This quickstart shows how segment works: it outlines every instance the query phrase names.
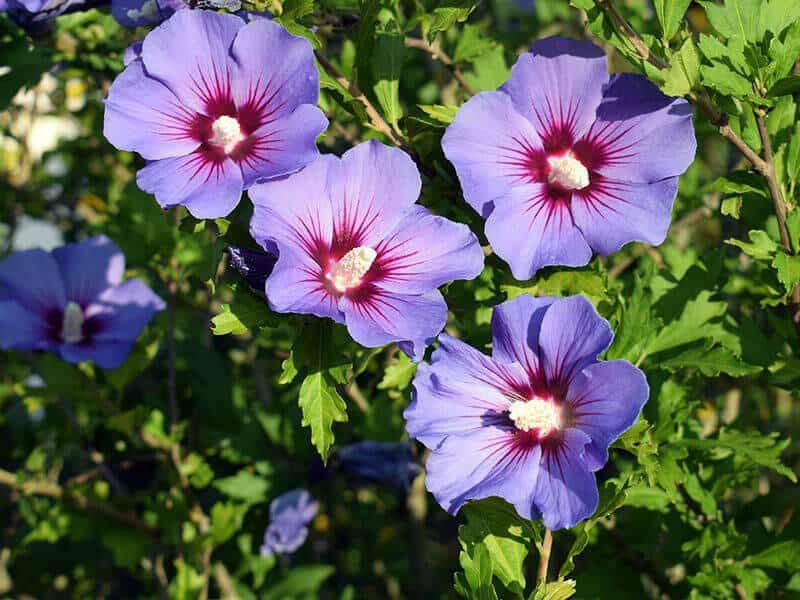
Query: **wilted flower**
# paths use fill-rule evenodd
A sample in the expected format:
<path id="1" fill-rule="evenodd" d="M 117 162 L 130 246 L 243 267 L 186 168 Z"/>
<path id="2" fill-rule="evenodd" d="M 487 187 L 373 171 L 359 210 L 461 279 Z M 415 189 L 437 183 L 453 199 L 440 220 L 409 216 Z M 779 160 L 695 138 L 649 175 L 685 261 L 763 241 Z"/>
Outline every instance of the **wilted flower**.
<path id="1" fill-rule="evenodd" d="M 410 444 L 403 442 L 398 443 L 394 442 L 363 441 L 342 447 L 336 452 L 336 456 L 343 470 L 363 480 L 390 485 L 406 492 L 414 480 L 421 472 L 421 468 L 414 458 Z"/>
<path id="2" fill-rule="evenodd" d="M 541 518 L 550 529 L 569 527 L 594 513 L 599 499 L 594 473 L 607 463 L 609 445 L 635 422 L 650 392 L 643 372 L 624 360 L 598 361 L 596 357 L 610 345 L 614 334 L 586 299 L 578 295 L 562 299 L 521 296 L 496 307 L 492 318 L 493 354 L 491 358 L 464 343 L 443 333 L 430 365 L 421 364 L 415 377 L 412 403 L 405 411 L 408 433 L 432 450 L 427 463 L 426 485 L 444 508 L 454 515 L 467 500 L 498 496 L 513 504 L 524 519 Z"/>
<path id="3" fill-rule="evenodd" d="M 696 147 L 689 104 L 684 100 L 667 97 L 642 76 L 631 74 L 608 76 L 606 54 L 592 43 L 551 37 L 535 44 L 530 52 L 520 56 L 509 79 L 498 91 L 478 93 L 461 108 L 441 141 L 447 158 L 455 165 L 466 199 L 486 220 L 486 235 L 496 253 L 508 262 L 516 279 L 528 279 L 543 265 L 587 265 L 594 251 L 608 255 L 634 239 L 659 244 L 664 240 L 670 221 L 671 208 L 677 191 L 677 178 L 692 162 Z"/>
<path id="4" fill-rule="evenodd" d="M 155 195 L 162 208 L 184 205 L 197 218 L 213 218 L 228 215 L 239 202 L 242 191 L 257 181 L 290 174 L 318 157 L 315 139 L 327 127 L 327 120 L 316 105 L 319 92 L 319 76 L 309 41 L 292 35 L 276 23 L 264 18 L 247 24 L 237 16 L 201 10 L 181 10 L 148 34 L 144 41 L 140 60 L 132 60 L 112 85 L 106 103 L 104 134 L 116 147 L 137 152 L 150 161 L 136 176 L 140 188 Z"/>
<path id="5" fill-rule="evenodd" d="M 39 249 L 16 252 L 0 262 L 0 349 L 41 350 L 54 352 L 67 362 L 93 361 L 102 368 L 115 369 L 123 363 L 140 333 L 156 312 L 164 309 L 164 303 L 139 279 L 122 280 L 125 268 L 125 259 L 119 248 L 103 235 L 78 243 L 65 245 L 49 253 Z"/>
<path id="6" fill-rule="evenodd" d="M 273 254 L 251 250 L 243 247 L 229 246 L 228 251 L 229 261 L 231 265 L 247 283 L 253 290 L 260 293 L 264 292 L 266 281 L 273 269 L 277 260 Z"/>
<path id="7" fill-rule="evenodd" d="M 273 500 L 270 506 L 270 523 L 265 533 L 263 544 L 259 552 L 264 556 L 288 554 L 295 552 L 302 546 L 308 535 L 308 525 L 315 517 L 319 507 L 317 503 L 307 490 L 295 489 L 284 494 Z"/>
<path id="8" fill-rule="evenodd" d="M 275 243 L 280 255 L 272 275 L 267 279 L 266 296 L 275 311 L 312 314 L 345 323 L 352 337 L 362 345 L 373 348 L 397 341 L 410 356 L 420 360 L 427 344 L 443 329 L 447 318 L 447 305 L 437 287 L 455 279 L 472 279 L 482 271 L 483 254 L 475 235 L 465 226 L 434 215 L 415 203 L 421 188 L 420 176 L 412 160 L 402 151 L 370 140 L 346 152 L 341 159 L 325 155 L 301 172 L 284 179 L 254 186 L 249 194 L 255 206 L 251 227 L 252 236 L 266 248 Z"/>

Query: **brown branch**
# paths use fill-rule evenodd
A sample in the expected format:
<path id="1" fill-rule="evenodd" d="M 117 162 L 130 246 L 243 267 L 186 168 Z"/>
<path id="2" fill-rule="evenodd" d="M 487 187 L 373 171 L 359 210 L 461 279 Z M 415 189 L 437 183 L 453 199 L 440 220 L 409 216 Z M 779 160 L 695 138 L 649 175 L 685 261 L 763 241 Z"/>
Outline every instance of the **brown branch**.
<path id="1" fill-rule="evenodd" d="M 373 126 L 382 133 L 396 145 L 405 151 L 414 158 L 416 158 L 414 153 L 405 140 L 395 132 L 380 114 L 363 92 L 359 89 L 355 83 L 351 82 L 328 61 L 319 51 L 315 50 L 315 55 L 319 63 L 328 74 L 333 78 L 364 106 L 367 114 Z"/>
<path id="2" fill-rule="evenodd" d="M 57 483 L 45 480 L 35 480 L 23 482 L 18 482 L 15 474 L 0 468 L 0 484 L 12 489 L 25 496 L 46 496 L 63 502 L 83 511 L 96 513 L 142 532 L 155 539 L 159 538 L 159 530 L 147 525 L 132 513 L 123 512 L 108 504 L 87 498 L 61 487 Z"/>
<path id="3" fill-rule="evenodd" d="M 717 129 L 721 135 L 732 143 L 753 165 L 760 172 L 765 176 L 767 172 L 766 162 L 728 125 L 727 115 L 714 104 L 705 92 L 689 94 L 689 98 Z M 647 45 L 625 20 L 616 9 L 611 0 L 599 0 L 597 4 L 615 25 L 621 34 L 635 49 L 640 58 L 660 70 L 668 69 L 671 65 L 652 53 Z"/>
<path id="4" fill-rule="evenodd" d="M 443 63 L 450 71 L 453 77 L 459 84 L 469 95 L 474 96 L 477 92 L 466 79 L 461 71 L 453 60 L 438 45 L 431 45 L 426 40 L 417 38 L 406 38 L 405 43 L 406 47 L 420 49 L 428 53 L 435 59 Z"/>

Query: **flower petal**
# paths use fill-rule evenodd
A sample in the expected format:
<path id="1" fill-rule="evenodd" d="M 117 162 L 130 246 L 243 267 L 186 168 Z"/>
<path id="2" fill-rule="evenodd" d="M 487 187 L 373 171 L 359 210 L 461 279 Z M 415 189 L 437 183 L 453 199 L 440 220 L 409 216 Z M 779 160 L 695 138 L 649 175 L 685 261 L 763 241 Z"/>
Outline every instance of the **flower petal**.
<path id="1" fill-rule="evenodd" d="M 584 190 L 573 193 L 571 207 L 573 219 L 591 248 L 603 255 L 613 254 L 630 241 L 645 241 L 653 245 L 660 245 L 666 237 L 671 220 L 671 211 L 678 187 L 678 178 L 671 178 L 652 183 L 631 183 L 601 179 Z"/>
<path id="2" fill-rule="evenodd" d="M 536 159 L 541 150 L 541 140 L 530 122 L 522 116 L 514 106 L 511 98 L 504 92 L 482 92 L 475 95 L 460 108 L 453 122 L 446 130 L 442 140 L 442 147 L 447 158 L 455 167 L 466 201 L 485 218 L 491 213 L 494 201 L 506 195 L 512 187 L 532 180 L 536 167 L 531 161 Z"/>
<path id="3" fill-rule="evenodd" d="M 45 318 L 35 311 L 27 308 L 21 303 L 13 300 L 0 301 L 0 349 L 7 350 L 13 349 L 20 350 L 27 350 L 50 349 L 53 345 L 49 332 L 49 326 Z"/>
<path id="4" fill-rule="evenodd" d="M 220 161 L 213 159 L 201 149 L 189 155 L 150 162 L 137 173 L 137 185 L 144 191 L 155 195 L 157 202 L 164 208 L 171 208 L 178 205 L 184 205 L 195 218 L 202 219 L 225 217 L 234 209 L 240 200 L 243 185 L 241 169 L 228 157 Z"/>
<path id="5" fill-rule="evenodd" d="M 250 225 L 250 232 L 254 239 L 269 251 L 271 242 L 277 243 L 281 253 L 290 248 L 296 253 L 305 254 L 315 260 L 319 260 L 320 253 L 329 249 L 333 238 L 333 218 L 329 199 L 328 182 L 338 166 L 338 158 L 326 154 L 299 172 L 282 179 L 256 184 L 249 189 L 248 194 L 255 207 Z"/>
<path id="6" fill-rule="evenodd" d="M 92 361 L 99 367 L 106 370 L 113 370 L 119 368 L 125 362 L 133 347 L 135 340 L 114 340 L 112 341 L 102 341 L 80 344 L 64 344 L 59 347 L 58 353 L 63 360 L 75 364 L 87 361 Z"/>
<path id="7" fill-rule="evenodd" d="M 608 322 L 598 314 L 591 303 L 584 296 L 576 295 L 555 301 L 547 310 L 542 320 L 539 338 L 540 354 L 543 369 L 551 386 L 566 385 L 589 364 L 596 362 L 597 356 L 609 346 L 613 339 L 613 333 Z"/>
<path id="8" fill-rule="evenodd" d="M 590 441 L 589 436 L 577 429 L 566 429 L 557 444 L 543 446 L 540 466 L 536 483 L 535 502 L 541 513 L 545 527 L 554 530 L 571 527 L 593 514 L 597 507 L 599 498 L 596 480 L 593 472 L 589 470 L 584 460 L 585 447 Z"/>
<path id="9" fill-rule="evenodd" d="M 455 434 L 447 437 L 430 455 L 426 464 L 427 471 L 426 486 L 442 507 L 450 513 L 455 514 L 467 500 L 476 500 L 494 496 L 503 498 L 514 505 L 520 515 L 527 519 L 538 518 L 539 514 L 533 501 L 541 453 L 540 446 L 523 447 L 515 443 L 512 428 L 486 426 L 467 435 Z"/>
<path id="10" fill-rule="evenodd" d="M 245 128 L 252 126 L 252 130 L 289 115 L 299 106 L 305 104 L 316 105 L 319 94 L 319 73 L 314 63 L 313 48 L 306 39 L 291 34 L 278 23 L 266 19 L 262 19 L 251 23 L 240 29 L 230 50 L 236 63 L 232 67 L 232 91 L 234 100 Z"/>
<path id="11" fill-rule="evenodd" d="M 40 249 L 15 252 L 0 262 L 0 289 L 4 290 L 3 294 L 4 299 L 15 300 L 25 307 L 43 316 L 50 310 L 62 310 L 67 302 L 62 276 L 57 264 L 52 255 Z"/>
<path id="12" fill-rule="evenodd" d="M 144 40 L 142 57 L 147 73 L 161 81 L 179 98 L 184 105 L 196 112 L 212 116 L 213 108 L 231 102 L 231 73 L 233 62 L 229 53 L 236 34 L 244 25 L 244 21 L 237 16 L 206 10 L 179 10 L 169 19 L 151 31 Z"/>
<path id="13" fill-rule="evenodd" d="M 358 295 L 346 294 L 339 299 L 339 308 L 344 314 L 348 330 L 355 341 L 366 347 L 378 347 L 392 342 L 409 341 L 414 342 L 414 360 L 421 360 L 424 349 L 443 329 L 447 320 L 447 305 L 439 290 L 433 290 L 417 295 L 401 294 L 385 290 L 367 284 L 358 289 Z"/>
<path id="14" fill-rule="evenodd" d="M 530 387 L 525 373 L 519 364 L 501 364 L 470 346 L 446 334 L 440 334 L 439 345 L 433 353 L 431 365 L 420 364 L 413 382 L 414 390 L 411 403 L 404 413 L 409 435 L 432 449 L 436 448 L 444 437 L 481 429 L 485 426 L 487 418 L 496 420 L 506 412 L 511 401 L 530 396 Z"/>
<path id="15" fill-rule="evenodd" d="M 328 120 L 319 108 L 305 103 L 286 116 L 263 125 L 246 139 L 232 156 L 242 170 L 245 189 L 259 180 L 271 179 L 295 172 L 318 158 L 319 154 L 316 144 L 316 137 L 327 128 Z"/>
<path id="16" fill-rule="evenodd" d="M 495 307 L 492 315 L 491 324 L 493 336 L 493 359 L 505 363 L 519 363 L 525 370 L 530 380 L 539 378 L 539 337 L 542 320 L 549 306 L 559 299 L 551 297 L 542 297 L 536 298 L 525 294 Z"/>
<path id="17" fill-rule="evenodd" d="M 392 230 L 411 206 L 415 204 L 421 189 L 421 180 L 418 170 L 409 156 L 399 148 L 391 148 L 374 140 L 370 140 L 356 146 L 344 153 L 335 176 L 329 178 L 330 194 L 334 219 L 335 238 L 351 240 L 355 246 L 375 246 L 388 232 Z"/>
<path id="18" fill-rule="evenodd" d="M 592 252 L 581 232 L 574 223 L 567 198 L 552 195 L 545 184 L 536 183 L 514 188 L 502 201 L 497 202 L 495 209 L 486 221 L 486 235 L 496 253 L 510 265 L 514 277 L 520 280 L 527 280 L 540 268 L 551 265 L 584 266 L 591 260 Z"/>
<path id="19" fill-rule="evenodd" d="M 162 83 L 146 73 L 142 61 L 134 59 L 114 81 L 105 102 L 104 135 L 118 149 L 137 152 L 146 159 L 153 160 L 185 155 L 197 149 L 201 143 L 191 131 L 198 117 L 194 111 L 185 107 L 175 95 Z"/>
<path id="20" fill-rule="evenodd" d="M 67 299 L 85 307 L 94 300 L 105 290 L 120 283 L 125 269 L 125 258 L 118 246 L 105 236 L 101 235 L 79 243 L 69 244 L 54 249 L 52 254 L 60 269 Z"/>
<path id="21" fill-rule="evenodd" d="M 466 225 L 433 215 L 422 206 L 415 206 L 376 247 L 377 258 L 370 271 L 370 280 L 382 289 L 407 294 L 423 293 L 456 279 L 472 279 L 478 276 L 483 269 L 484 255 L 477 238 Z"/>
<path id="22" fill-rule="evenodd" d="M 586 136 L 586 140 L 577 145 L 576 150 L 581 157 L 588 153 L 589 165 L 607 178 L 632 182 L 651 182 L 683 174 L 695 158 L 696 143 L 692 121 L 692 109 L 686 100 L 666 96 L 652 83 L 642 76 L 628 73 L 614 76 L 605 90 L 603 101 L 597 112 L 597 121 Z"/>
<path id="23" fill-rule="evenodd" d="M 530 52 L 522 55 L 513 67 L 511 76 L 501 89 L 510 95 L 517 110 L 533 124 L 548 151 L 562 150 L 580 138 L 595 120 L 597 107 L 601 104 L 603 88 L 608 81 L 607 58 L 602 49 L 590 42 L 558 37 L 550 37 L 535 43 Z"/>
<path id="24" fill-rule="evenodd" d="M 166 306 L 163 300 L 152 291 L 141 279 L 130 279 L 119 285 L 105 290 L 86 310 L 87 326 L 95 329 L 91 340 L 104 342 L 121 341 L 133 341 L 137 339 L 146 325 L 150 322 L 156 312 L 163 310 Z"/>
<path id="25" fill-rule="evenodd" d="M 339 322 L 344 322 L 344 317 L 337 305 L 337 299 L 329 290 L 324 281 L 321 267 L 311 256 L 290 246 L 281 247 L 280 256 L 272 273 L 267 280 L 265 290 L 269 306 L 277 312 L 288 313 L 312 314 L 321 317 L 327 317 Z"/>
<path id="26" fill-rule="evenodd" d="M 573 409 L 573 426 L 588 435 L 591 441 L 586 447 L 586 460 L 590 470 L 596 471 L 602 468 L 608 460 L 608 446 L 636 422 L 649 395 L 649 387 L 644 373 L 627 361 L 617 360 L 609 362 L 598 362 L 587 367 L 573 381 L 568 390 L 566 401 Z"/>

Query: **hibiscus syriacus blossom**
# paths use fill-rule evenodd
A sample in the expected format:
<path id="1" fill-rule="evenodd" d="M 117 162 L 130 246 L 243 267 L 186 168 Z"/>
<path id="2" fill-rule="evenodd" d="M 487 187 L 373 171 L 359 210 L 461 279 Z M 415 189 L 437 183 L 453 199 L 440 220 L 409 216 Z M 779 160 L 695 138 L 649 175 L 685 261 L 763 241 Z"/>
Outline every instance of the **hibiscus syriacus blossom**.
<path id="1" fill-rule="evenodd" d="M 308 525 L 315 517 L 319 507 L 317 503 L 307 490 L 297 489 L 285 493 L 274 500 L 270 506 L 270 523 L 265 533 L 263 544 L 260 550 L 261 556 L 281 555 L 290 554 L 298 550 L 306 540 L 308 535 Z"/>
<path id="2" fill-rule="evenodd" d="M 58 354 L 63 360 L 74 363 L 93 361 L 102 368 L 115 369 L 123 363 L 140 333 L 156 312 L 164 309 L 164 302 L 139 279 L 122 280 L 125 268 L 125 259 L 119 248 L 104 235 L 78 243 L 65 245 L 48 253 L 39 249 L 17 252 L 0 262 L 0 348 L 22 350 L 46 350 Z"/>
<path id="3" fill-rule="evenodd" d="M 412 358 L 420 359 L 426 346 L 446 325 L 447 305 L 437 288 L 450 280 L 475 278 L 483 268 L 483 254 L 476 236 L 465 226 L 434 215 L 415 203 L 421 188 L 420 176 L 413 162 L 403 151 L 383 145 L 373 140 L 359 145 L 345 153 L 341 159 L 326 155 L 287 179 L 256 185 L 248 192 L 255 206 L 251 227 L 252 236 L 268 250 L 277 246 L 280 257 L 266 284 L 266 296 L 273 310 L 317 315 L 345 323 L 352 337 L 363 346 L 375 347 L 397 341 Z"/>
<path id="4" fill-rule="evenodd" d="M 342 470 L 360 479 L 367 481 L 385 484 L 406 492 L 422 470 L 414 458 L 411 445 L 407 442 L 381 442 L 368 440 L 344 446 L 337 451 L 335 456 Z"/>
<path id="5" fill-rule="evenodd" d="M 696 147 L 690 106 L 685 100 L 667 97 L 642 76 L 631 74 L 608 76 L 606 54 L 592 43 L 561 38 L 549 38 L 534 44 L 531 52 L 520 56 L 509 79 L 498 91 L 478 93 L 461 108 L 441 141 L 446 155 L 456 168 L 467 202 L 486 219 L 486 235 L 496 253 L 508 262 L 516 279 L 528 279 L 543 265 L 583 266 L 589 262 L 593 251 L 608 255 L 634 239 L 660 245 L 666 236 L 679 175 L 692 163 Z"/>
<path id="6" fill-rule="evenodd" d="M 650 391 L 643 373 L 625 360 L 598 361 L 596 357 L 608 347 L 614 337 L 610 328 L 584 297 L 576 296 L 561 299 L 521 296 L 496 307 L 492 318 L 493 352 L 490 358 L 468 345 L 443 333 L 430 365 L 421 364 L 415 377 L 412 403 L 405 411 L 408 433 L 432 450 L 427 463 L 427 487 L 446 510 L 455 514 L 467 500 L 498 496 L 513 504 L 522 518 L 541 518 L 550 529 L 570 527 L 595 512 L 599 497 L 594 473 L 607 463 L 609 445 L 635 423 Z"/>
<path id="7" fill-rule="evenodd" d="M 118 148 L 137 152 L 150 162 L 137 174 L 137 184 L 146 192 L 153 193 L 162 208 L 184 205 L 198 219 L 227 216 L 240 201 L 242 191 L 258 181 L 290 174 L 317 158 L 316 138 L 327 126 L 327 120 L 316 105 L 319 92 L 319 75 L 315 65 L 311 46 L 305 39 L 291 35 L 277 23 L 262 19 L 245 24 L 240 17 L 201 10 L 180 10 L 146 36 L 139 60 L 132 60 L 112 85 L 106 103 L 104 135 Z"/>

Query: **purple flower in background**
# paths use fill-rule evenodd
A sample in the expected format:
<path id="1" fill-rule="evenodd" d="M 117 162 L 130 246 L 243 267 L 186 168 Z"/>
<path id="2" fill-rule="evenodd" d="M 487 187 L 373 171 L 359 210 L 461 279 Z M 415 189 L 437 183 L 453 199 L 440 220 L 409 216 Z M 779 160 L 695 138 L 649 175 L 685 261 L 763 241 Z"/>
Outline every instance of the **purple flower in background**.
<path id="1" fill-rule="evenodd" d="M 39 249 L 17 252 L 0 262 L 0 349 L 53 351 L 64 360 L 73 363 L 93 361 L 103 369 L 116 369 L 123 363 L 141 332 L 156 312 L 164 309 L 164 302 L 139 279 L 122 280 L 125 268 L 125 259 L 119 248 L 105 236 L 98 236 L 79 243 L 65 245 L 48 253 Z"/>
<path id="2" fill-rule="evenodd" d="M 552 298 L 522 296 L 497 306 L 492 317 L 493 353 L 491 358 L 444 333 L 429 365 L 421 364 L 415 377 L 413 401 L 404 413 L 409 434 L 432 450 L 428 460 L 426 485 L 444 508 L 454 515 L 467 500 L 498 496 L 513 504 L 524 519 L 542 518 L 548 529 L 571 527 L 597 510 L 598 491 L 594 473 L 607 463 L 609 445 L 634 424 L 650 392 L 643 372 L 626 361 L 599 362 L 596 357 L 610 345 L 614 333 L 584 297 Z"/>
<path id="3" fill-rule="evenodd" d="M 482 270 L 483 254 L 476 236 L 465 226 L 434 215 L 416 203 L 422 183 L 415 165 L 403 151 L 383 145 L 373 140 L 359 145 L 345 153 L 341 159 L 325 155 L 296 175 L 252 187 L 249 194 L 255 206 L 251 227 L 251 235 L 268 250 L 276 243 L 280 257 L 266 285 L 267 300 L 274 311 L 312 314 L 345 323 L 354 340 L 366 347 L 377 347 L 396 341 L 414 360 L 420 360 L 428 343 L 443 329 L 447 319 L 447 304 L 437 288 L 450 280 L 475 278 Z"/>
<path id="4" fill-rule="evenodd" d="M 273 254 L 251 250 L 243 247 L 229 246 L 227 250 L 230 264 L 254 291 L 263 294 L 266 282 L 274 267 L 277 259 Z"/>
<path id="5" fill-rule="evenodd" d="M 295 489 L 284 494 L 273 500 L 270 506 L 270 523 L 265 533 L 263 544 L 260 550 L 262 556 L 280 555 L 293 553 L 301 547 L 308 537 L 308 525 L 316 516 L 319 506 L 307 490 Z"/>
<path id="6" fill-rule="evenodd" d="M 118 148 L 137 152 L 150 162 L 136 175 L 139 188 L 154 195 L 163 208 L 184 205 L 196 218 L 214 218 L 228 215 L 238 204 L 242 191 L 257 181 L 288 175 L 317 158 L 316 136 L 327 127 L 327 120 L 316 104 L 319 92 L 319 75 L 315 65 L 311 46 L 305 39 L 291 35 L 278 24 L 264 18 L 247 24 L 237 16 L 200 10 L 178 10 L 171 18 L 146 35 L 139 60 L 132 60 L 111 86 L 106 104 L 104 134 Z"/>
<path id="7" fill-rule="evenodd" d="M 421 472 L 421 468 L 414 458 L 410 444 L 406 442 L 389 442 L 363 441 L 342 447 L 335 454 L 343 470 L 357 477 L 368 481 L 387 484 L 406 492 L 413 481 Z"/>
<path id="8" fill-rule="evenodd" d="M 87 10 L 103 5 L 108 0 L 0 0 L 0 13 L 7 12 L 14 22 L 29 31 L 36 33 L 43 33 L 52 29 L 54 19 L 60 15 Z"/>
<path id="9" fill-rule="evenodd" d="M 549 38 L 538 42 L 514 64 L 511 77 L 498 91 L 479 93 L 462 106 L 441 141 L 445 154 L 456 168 L 467 202 L 486 219 L 486 235 L 496 253 L 508 262 L 516 279 L 528 279 L 540 268 L 549 265 L 581 266 L 588 263 L 594 250 L 607 256 L 634 239 L 659 244 L 665 239 L 679 176 L 692 162 L 696 148 L 691 108 L 685 100 L 667 97 L 642 76 L 630 74 L 608 76 L 606 54 L 592 43 L 561 38 Z"/>

